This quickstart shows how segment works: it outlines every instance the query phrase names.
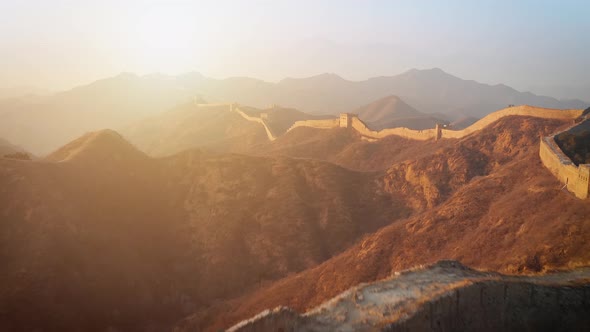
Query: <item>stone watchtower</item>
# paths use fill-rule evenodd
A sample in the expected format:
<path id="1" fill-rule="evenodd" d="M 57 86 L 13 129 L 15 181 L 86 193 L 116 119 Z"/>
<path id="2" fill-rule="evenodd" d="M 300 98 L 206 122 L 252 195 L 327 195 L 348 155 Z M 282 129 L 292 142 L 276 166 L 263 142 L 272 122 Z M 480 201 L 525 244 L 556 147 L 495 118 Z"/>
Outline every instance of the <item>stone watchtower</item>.
<path id="1" fill-rule="evenodd" d="M 439 123 L 437 123 L 435 127 L 435 140 L 437 141 L 441 139 L 442 137 L 442 125 Z"/>
<path id="2" fill-rule="evenodd" d="M 354 114 L 346 113 L 341 113 L 340 115 L 339 126 L 343 128 L 350 128 L 352 123 L 352 119 L 355 115 Z"/>

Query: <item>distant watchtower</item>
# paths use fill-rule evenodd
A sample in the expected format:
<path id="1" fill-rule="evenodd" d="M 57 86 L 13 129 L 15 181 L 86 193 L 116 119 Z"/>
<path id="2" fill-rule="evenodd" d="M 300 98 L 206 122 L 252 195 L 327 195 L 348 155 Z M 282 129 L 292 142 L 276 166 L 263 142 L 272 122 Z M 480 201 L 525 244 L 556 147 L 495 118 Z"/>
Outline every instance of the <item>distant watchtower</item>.
<path id="1" fill-rule="evenodd" d="M 442 137 L 442 128 L 441 124 L 437 123 L 435 127 L 435 140 L 437 141 L 441 139 Z"/>
<path id="2" fill-rule="evenodd" d="M 341 113 L 340 115 L 339 126 L 343 128 L 349 128 L 351 127 L 352 119 L 355 115 L 354 114 L 346 113 Z"/>

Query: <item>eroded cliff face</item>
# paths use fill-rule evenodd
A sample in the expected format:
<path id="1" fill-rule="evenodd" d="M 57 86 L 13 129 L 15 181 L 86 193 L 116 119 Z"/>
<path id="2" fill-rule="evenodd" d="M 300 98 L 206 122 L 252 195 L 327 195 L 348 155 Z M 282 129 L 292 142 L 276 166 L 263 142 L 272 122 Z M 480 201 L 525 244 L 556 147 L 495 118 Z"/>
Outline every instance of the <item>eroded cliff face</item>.
<path id="1" fill-rule="evenodd" d="M 354 287 L 304 314 L 299 315 L 287 308 L 282 307 L 264 312 L 249 320 L 241 322 L 228 330 L 241 332 L 258 331 L 424 331 L 571 331 L 582 330 L 590 324 L 590 293 L 590 268 L 539 276 L 510 276 L 473 270 L 455 261 L 442 261 L 426 267 L 405 271 L 383 280 Z"/>

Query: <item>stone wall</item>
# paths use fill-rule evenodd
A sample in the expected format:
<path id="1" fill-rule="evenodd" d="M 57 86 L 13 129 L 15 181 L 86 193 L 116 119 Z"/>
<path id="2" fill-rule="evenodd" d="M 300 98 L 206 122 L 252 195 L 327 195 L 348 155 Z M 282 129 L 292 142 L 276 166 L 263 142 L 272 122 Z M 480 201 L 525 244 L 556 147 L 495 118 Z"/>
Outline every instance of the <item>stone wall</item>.
<path id="1" fill-rule="evenodd" d="M 537 107 L 526 105 L 510 107 L 489 114 L 465 129 L 456 131 L 447 129 L 442 129 L 442 138 L 461 138 L 484 128 L 490 124 L 504 117 L 513 115 L 524 116 L 530 116 L 549 119 L 575 119 L 582 115 L 583 110 L 560 110 Z"/>
<path id="2" fill-rule="evenodd" d="M 553 286 L 514 282 L 492 282 L 480 282 L 454 291 L 428 303 L 422 307 L 420 311 L 405 320 L 396 322 L 381 329 L 390 332 L 423 331 L 583 331 L 590 325 L 590 288 L 586 286 L 559 287 Z"/>
<path id="3" fill-rule="evenodd" d="M 287 131 L 287 132 L 293 130 L 294 128 L 301 127 L 308 127 L 320 129 L 328 129 L 335 128 L 339 127 L 340 121 L 340 119 L 323 119 L 321 120 L 306 120 L 296 121 Z"/>
<path id="4" fill-rule="evenodd" d="M 272 310 L 266 310 L 250 319 L 243 321 L 227 330 L 227 332 L 259 332 L 264 331 L 275 332 L 279 331 L 286 332 L 290 332 L 299 331 L 305 323 L 305 319 L 296 312 L 289 308 L 285 307 L 278 307 Z"/>
<path id="5" fill-rule="evenodd" d="M 351 122 L 354 117 L 357 117 L 357 115 L 348 113 L 341 113 L 339 117 L 340 119 L 339 126 L 343 128 L 348 128 L 351 126 Z"/>
<path id="6" fill-rule="evenodd" d="M 541 139 L 539 154 L 541 160 L 544 166 L 571 192 L 577 197 L 581 199 L 585 199 L 589 197 L 590 183 L 590 164 L 576 166 L 571 160 L 561 149 L 557 144 L 555 140 L 555 136 L 561 133 L 569 130 L 576 126 L 576 124 L 560 132 Z"/>
<path id="7" fill-rule="evenodd" d="M 201 106 L 205 107 L 220 106 L 225 106 L 229 107 L 230 112 L 234 112 L 243 117 L 245 120 L 253 122 L 260 123 L 263 127 L 267 136 L 270 141 L 275 141 L 276 137 L 266 123 L 265 120 L 268 116 L 262 116 L 267 113 L 262 113 L 260 117 L 251 116 L 240 110 L 238 105 L 233 103 L 219 103 L 201 104 L 197 103 L 196 105 L 197 107 Z"/>
<path id="8" fill-rule="evenodd" d="M 308 127 L 325 129 L 337 127 L 351 127 L 361 134 L 364 138 L 373 139 L 380 139 L 391 135 L 395 135 L 410 139 L 419 140 L 423 140 L 443 138 L 461 138 L 480 130 L 492 123 L 504 117 L 513 115 L 526 116 L 532 116 L 540 118 L 555 119 L 575 119 L 581 115 L 584 110 L 560 110 L 543 108 L 524 105 L 520 106 L 510 107 L 490 114 L 463 130 L 438 129 L 415 130 L 403 127 L 389 128 L 378 131 L 371 130 L 367 125 L 354 114 L 342 113 L 338 119 L 330 120 L 319 120 L 297 121 L 288 131 L 298 127 Z"/>
<path id="9" fill-rule="evenodd" d="M 360 133 L 363 139 L 372 140 L 380 139 L 391 135 L 395 135 L 410 139 L 419 140 L 423 140 L 445 138 L 461 138 L 484 128 L 490 124 L 506 116 L 518 115 L 552 119 L 575 119 L 582 115 L 583 110 L 559 110 L 523 105 L 503 109 L 490 114 L 468 127 L 462 130 L 454 130 L 437 128 L 422 130 L 414 130 L 402 127 L 394 128 L 389 128 L 378 131 L 371 130 L 357 115 L 348 113 L 342 113 L 337 119 L 310 120 L 296 121 L 287 131 L 300 127 L 308 127 L 320 129 L 329 129 L 339 127 L 353 128 Z M 236 104 L 224 103 L 216 104 L 197 104 L 197 106 L 226 106 L 230 107 L 230 111 L 234 111 L 240 115 L 246 120 L 259 123 L 263 126 L 270 141 L 277 139 L 265 122 L 263 116 L 259 117 L 250 116 L 240 110 Z"/>
<path id="10" fill-rule="evenodd" d="M 357 117 L 353 117 L 352 122 L 352 127 L 356 129 L 361 135 L 372 138 L 378 139 L 393 135 L 404 137 L 409 139 L 422 140 L 442 138 L 461 138 L 480 130 L 503 117 L 515 115 L 524 116 L 532 116 L 540 118 L 557 119 L 575 119 L 581 115 L 584 110 L 560 110 L 543 108 L 524 105 L 520 106 L 510 107 L 490 114 L 468 127 L 462 130 L 440 129 L 440 133 L 436 128 L 424 130 L 414 130 L 402 127 L 384 129 L 380 131 L 375 131 L 371 130 Z"/>
<path id="11" fill-rule="evenodd" d="M 385 316 L 380 323 L 369 328 L 365 325 L 359 326 L 361 330 L 396 332 L 423 331 L 569 331 L 585 331 L 590 324 L 590 287 L 587 283 L 557 284 L 541 282 L 527 282 L 497 279 L 473 282 L 450 290 L 433 298 L 427 298 L 420 303 L 404 302 L 392 306 L 391 318 Z M 335 325 L 330 322 L 319 321 L 308 314 L 298 314 L 286 307 L 280 307 L 273 310 L 267 310 L 252 318 L 241 322 L 228 330 L 232 332 L 255 332 L 296 331 L 317 332 L 334 330 L 336 326 L 346 330 L 350 325 L 338 326 L 349 318 L 345 316 L 333 318 L 339 320 Z M 374 315 L 381 315 L 380 311 L 376 310 Z"/>
<path id="12" fill-rule="evenodd" d="M 413 130 L 405 127 L 389 128 L 378 131 L 374 131 L 368 128 L 366 124 L 356 116 L 352 118 L 352 122 L 351 126 L 358 132 L 365 137 L 376 139 L 381 139 L 388 136 L 395 135 L 411 139 L 420 140 L 428 140 L 426 139 L 436 138 L 436 129 L 417 130 Z"/>

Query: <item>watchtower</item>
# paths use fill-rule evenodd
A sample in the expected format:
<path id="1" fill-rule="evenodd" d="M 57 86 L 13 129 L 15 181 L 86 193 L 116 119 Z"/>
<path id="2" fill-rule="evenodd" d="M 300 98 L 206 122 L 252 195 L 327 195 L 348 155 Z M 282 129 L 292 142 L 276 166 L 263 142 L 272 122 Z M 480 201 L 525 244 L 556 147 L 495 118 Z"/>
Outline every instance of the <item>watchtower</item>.
<path id="1" fill-rule="evenodd" d="M 442 137 L 442 128 L 441 124 L 437 123 L 435 127 L 435 140 L 437 141 L 441 139 Z"/>
<path id="2" fill-rule="evenodd" d="M 339 126 L 343 128 L 350 128 L 351 126 L 352 121 L 352 117 L 356 115 L 348 113 L 347 113 L 341 113 L 340 115 Z"/>

